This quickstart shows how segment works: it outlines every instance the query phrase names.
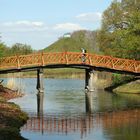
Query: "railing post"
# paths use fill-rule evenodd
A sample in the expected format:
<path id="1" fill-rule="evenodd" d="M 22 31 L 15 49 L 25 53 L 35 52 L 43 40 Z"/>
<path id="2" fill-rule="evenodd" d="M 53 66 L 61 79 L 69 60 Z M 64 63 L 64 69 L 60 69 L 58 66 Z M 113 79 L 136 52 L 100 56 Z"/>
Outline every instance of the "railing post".
<path id="1" fill-rule="evenodd" d="M 89 64 L 92 65 L 92 62 L 90 54 L 89 56 L 88 54 Z"/>
<path id="2" fill-rule="evenodd" d="M 136 65 L 136 62 L 134 62 L 134 72 L 138 72 L 138 69 Z"/>
<path id="3" fill-rule="evenodd" d="M 41 65 L 44 66 L 44 55 L 42 51 L 41 54 Z"/>
<path id="4" fill-rule="evenodd" d="M 17 55 L 17 68 L 20 69 L 20 64 L 19 55 Z"/>
<path id="5" fill-rule="evenodd" d="M 68 56 L 66 51 L 65 54 L 66 64 L 68 64 Z"/>
<path id="6" fill-rule="evenodd" d="M 114 70 L 115 66 L 115 63 L 113 57 L 112 59 L 110 55 L 111 63 L 111 65 L 110 65 Z"/>

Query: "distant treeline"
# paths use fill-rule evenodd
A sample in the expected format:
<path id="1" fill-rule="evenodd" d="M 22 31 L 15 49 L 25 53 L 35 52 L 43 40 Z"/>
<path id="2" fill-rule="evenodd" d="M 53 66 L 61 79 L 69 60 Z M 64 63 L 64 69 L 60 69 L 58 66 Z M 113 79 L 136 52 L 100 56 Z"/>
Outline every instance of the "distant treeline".
<path id="1" fill-rule="evenodd" d="M 15 55 L 28 54 L 33 52 L 33 50 L 30 45 L 18 43 L 15 44 L 11 47 L 7 47 L 4 43 L 0 42 L 0 57 L 7 56 Z"/>

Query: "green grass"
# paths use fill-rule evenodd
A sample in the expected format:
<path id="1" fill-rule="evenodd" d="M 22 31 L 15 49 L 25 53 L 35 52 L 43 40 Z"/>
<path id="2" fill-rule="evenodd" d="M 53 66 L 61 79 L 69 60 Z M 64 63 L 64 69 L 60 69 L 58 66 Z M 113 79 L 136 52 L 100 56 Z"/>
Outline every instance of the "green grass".
<path id="1" fill-rule="evenodd" d="M 136 81 L 135 82 L 131 82 L 127 84 L 125 84 L 121 86 L 120 86 L 113 90 L 114 92 L 119 93 L 129 93 L 140 94 L 140 82 Z"/>
<path id="2" fill-rule="evenodd" d="M 118 88 L 122 86 L 122 87 L 126 84 L 136 80 L 138 79 L 133 76 L 123 75 L 115 73 L 116 74 L 113 74 L 112 80 L 113 78 L 112 83 L 109 87 L 105 88 L 105 90 L 112 91 L 114 92 L 115 90 L 114 89 Z"/>
<path id="3" fill-rule="evenodd" d="M 64 38 L 60 39 L 48 47 L 43 50 L 46 52 L 81 52 L 81 48 L 83 48 L 87 50 L 87 52 L 94 52 L 94 50 L 92 48 L 85 44 L 76 40 L 73 38 Z"/>

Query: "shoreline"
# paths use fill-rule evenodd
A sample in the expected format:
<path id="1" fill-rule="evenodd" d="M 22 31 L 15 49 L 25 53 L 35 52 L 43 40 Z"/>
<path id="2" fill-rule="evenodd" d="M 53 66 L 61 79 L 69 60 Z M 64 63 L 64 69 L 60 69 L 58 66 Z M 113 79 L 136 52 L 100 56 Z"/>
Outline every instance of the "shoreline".
<path id="1" fill-rule="evenodd" d="M 44 78 L 48 78 L 55 79 L 55 78 L 62 79 L 84 79 L 85 75 L 84 73 L 72 73 L 74 74 L 70 73 L 72 74 L 63 73 L 61 74 L 55 73 L 53 74 L 47 74 L 49 75 L 45 74 L 44 73 Z M 38 76 L 36 75 L 20 75 L 22 76 L 17 75 L 15 76 L 14 77 L 15 78 L 35 78 Z M 1 78 L 14 78 L 12 77 L 14 76 L 8 76 L 2 75 Z"/>
<path id="2" fill-rule="evenodd" d="M 136 94 L 140 95 L 140 79 L 133 79 L 135 80 L 129 81 L 126 83 L 122 83 L 118 85 L 117 84 L 112 86 L 110 86 L 104 89 L 107 91 L 119 94 Z"/>
<path id="3" fill-rule="evenodd" d="M 0 86 L 0 140 L 27 140 L 21 136 L 20 133 L 20 127 L 22 127 L 26 122 L 28 118 L 27 114 L 25 112 L 21 111 L 20 107 L 14 103 L 10 102 L 8 102 L 8 100 L 21 97 L 24 95 L 10 89 L 2 86 L 1 84 Z"/>

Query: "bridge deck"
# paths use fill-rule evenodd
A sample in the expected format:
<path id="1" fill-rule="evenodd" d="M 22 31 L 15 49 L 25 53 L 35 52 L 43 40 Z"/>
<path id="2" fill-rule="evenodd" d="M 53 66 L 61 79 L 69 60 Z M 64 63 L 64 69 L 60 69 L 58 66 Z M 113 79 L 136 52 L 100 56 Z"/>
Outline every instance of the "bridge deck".
<path id="1" fill-rule="evenodd" d="M 15 56 L 7 57 L 0 58 L 0 73 L 8 72 L 12 71 L 13 72 L 27 70 L 32 70 L 37 68 L 40 67 L 57 68 L 62 67 L 71 67 L 87 69 L 92 68 L 98 70 L 102 70 L 106 71 L 109 70 L 113 72 L 117 71 L 122 72 L 130 73 L 136 75 L 140 75 L 140 61 L 131 60 L 127 59 L 117 58 L 109 56 L 107 56 L 92 54 L 87 53 L 85 54 L 74 52 L 59 52 L 57 53 L 37 53 L 26 55 Z"/>

